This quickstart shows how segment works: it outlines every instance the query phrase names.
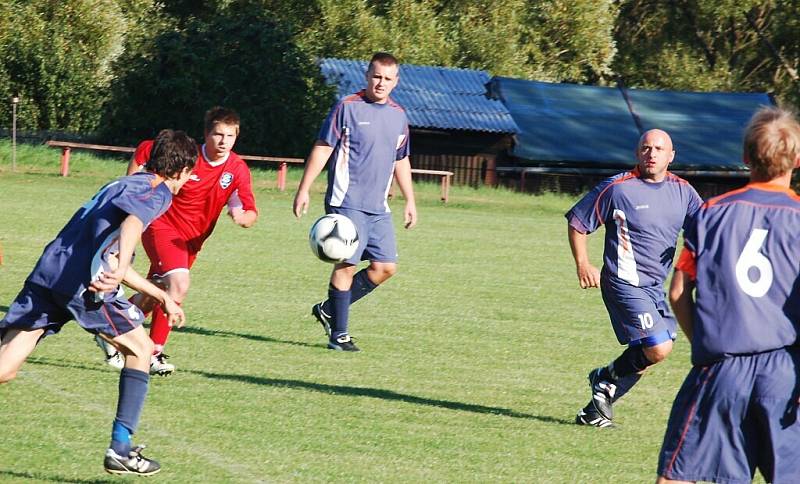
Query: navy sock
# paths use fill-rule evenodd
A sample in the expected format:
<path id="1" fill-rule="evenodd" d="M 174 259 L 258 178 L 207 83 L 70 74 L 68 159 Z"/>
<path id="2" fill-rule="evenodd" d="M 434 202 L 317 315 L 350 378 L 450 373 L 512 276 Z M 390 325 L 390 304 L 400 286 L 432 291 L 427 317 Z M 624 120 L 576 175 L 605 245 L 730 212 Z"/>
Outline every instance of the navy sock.
<path id="1" fill-rule="evenodd" d="M 353 304 L 374 290 L 378 285 L 372 282 L 369 278 L 367 269 L 365 268 L 360 271 L 354 276 L 351 288 L 352 295 L 350 304 Z"/>
<path id="2" fill-rule="evenodd" d="M 333 316 L 333 325 L 330 339 L 334 340 L 343 335 L 348 333 L 349 307 L 351 303 L 351 296 L 352 294 L 350 290 L 344 291 L 340 291 L 330 286 L 328 293 L 331 306 L 331 313 Z"/>
<path id="3" fill-rule="evenodd" d="M 355 274 L 351 288 L 351 297 L 350 304 L 353 304 L 374 290 L 379 285 L 372 282 L 367 275 L 367 269 L 365 268 Z M 327 315 L 333 315 L 332 304 L 330 298 L 322 303 L 321 310 Z"/>
<path id="4" fill-rule="evenodd" d="M 626 349 L 608 368 L 613 380 L 618 380 L 632 374 L 638 373 L 642 371 L 653 364 L 647 358 L 644 353 L 644 348 L 641 344 Z"/>
<path id="5" fill-rule="evenodd" d="M 616 386 L 616 390 L 613 398 L 612 403 L 617 401 L 629 391 L 634 385 L 638 383 L 642 376 L 640 373 L 634 373 L 618 379 L 615 384 Z"/>
<path id="6" fill-rule="evenodd" d="M 137 429 L 148 388 L 149 373 L 126 367 L 121 370 L 119 382 L 119 392 L 116 416 L 112 430 L 111 448 L 120 455 L 127 456 L 131 446 L 131 436 Z"/>

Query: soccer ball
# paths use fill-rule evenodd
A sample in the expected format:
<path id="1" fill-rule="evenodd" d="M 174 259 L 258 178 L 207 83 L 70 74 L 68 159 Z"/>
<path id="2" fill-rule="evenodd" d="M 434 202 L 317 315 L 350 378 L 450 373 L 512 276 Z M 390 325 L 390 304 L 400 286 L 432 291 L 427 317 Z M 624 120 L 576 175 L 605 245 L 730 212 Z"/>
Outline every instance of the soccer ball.
<path id="1" fill-rule="evenodd" d="M 348 217 L 340 214 L 329 214 L 321 217 L 312 225 L 309 235 L 309 241 L 312 252 L 322 261 L 332 263 L 341 262 L 353 256 L 358 246 L 358 236 L 356 227 Z"/>

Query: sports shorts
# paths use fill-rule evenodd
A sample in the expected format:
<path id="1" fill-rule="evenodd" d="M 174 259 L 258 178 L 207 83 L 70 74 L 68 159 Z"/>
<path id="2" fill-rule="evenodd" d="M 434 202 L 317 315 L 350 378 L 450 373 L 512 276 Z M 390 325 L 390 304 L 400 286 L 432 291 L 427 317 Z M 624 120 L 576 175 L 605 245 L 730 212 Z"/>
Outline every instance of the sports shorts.
<path id="1" fill-rule="evenodd" d="M 143 232 L 141 242 L 151 263 L 147 277 L 157 279 L 176 272 L 188 272 L 196 259 L 199 251 L 192 249 L 187 242 L 175 228 L 160 226 L 156 228 L 151 226 Z"/>
<path id="2" fill-rule="evenodd" d="M 800 393 L 800 349 L 793 347 L 758 354 L 730 357 L 707 366 L 696 366 L 691 369 L 675 399 L 659 457 L 658 474 L 674 480 L 738 483 L 751 483 L 756 469 L 760 470 L 767 482 L 783 483 L 800 482 L 800 423 L 798 419 L 798 397 Z"/>
<path id="3" fill-rule="evenodd" d="M 347 208 L 326 206 L 326 214 L 334 213 L 344 215 L 351 219 L 356 227 L 359 240 L 357 249 L 353 256 L 344 262 L 355 265 L 364 260 L 394 263 L 398 258 L 396 241 L 391 213 L 372 214 Z"/>
<path id="4" fill-rule="evenodd" d="M 92 333 L 102 333 L 112 338 L 128 332 L 141 325 L 145 318 L 142 312 L 123 297 L 114 295 L 106 295 L 102 301 L 95 301 L 95 293 L 85 291 L 81 296 L 69 296 L 57 293 L 38 285 L 27 282 L 10 306 L 6 315 L 0 323 L 0 331 L 7 329 L 32 330 L 45 328 L 44 336 L 57 333 L 69 320 L 76 320 L 81 327 Z"/>
<path id="5" fill-rule="evenodd" d="M 641 287 L 633 286 L 603 274 L 600 283 L 602 297 L 610 318 L 616 336 L 620 344 L 631 345 L 643 345 L 648 348 L 669 340 L 674 340 L 677 336 L 677 323 L 666 302 L 663 288 L 659 286 Z"/>

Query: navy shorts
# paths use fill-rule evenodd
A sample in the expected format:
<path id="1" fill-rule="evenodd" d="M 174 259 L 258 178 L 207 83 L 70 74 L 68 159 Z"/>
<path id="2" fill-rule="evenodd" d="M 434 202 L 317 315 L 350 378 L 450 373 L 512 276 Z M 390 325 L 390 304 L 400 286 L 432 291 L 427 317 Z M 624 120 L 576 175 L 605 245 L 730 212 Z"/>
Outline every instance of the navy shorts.
<path id="1" fill-rule="evenodd" d="M 601 294 L 617 338 L 620 344 L 654 346 L 669 340 L 674 340 L 677 335 L 677 323 L 666 302 L 663 288 L 659 286 L 639 287 L 624 283 L 609 277 L 601 277 Z"/>
<path id="2" fill-rule="evenodd" d="M 677 395 L 672 409 L 659 458 L 658 474 L 674 480 L 738 483 L 750 483 L 757 467 L 768 482 L 800 482 L 800 424 L 798 420 L 798 397 L 800 393 L 800 348 L 790 348 L 753 355 L 731 357 L 707 366 L 696 366 L 692 368 Z"/>
<path id="3" fill-rule="evenodd" d="M 395 263 L 398 257 L 396 241 L 391 213 L 372 214 L 352 209 L 327 206 L 327 213 L 332 213 L 345 215 L 352 220 L 356 227 L 359 240 L 358 247 L 353 257 L 343 262 L 355 265 L 364 260 Z"/>
<path id="4" fill-rule="evenodd" d="M 87 291 L 81 296 L 68 296 L 57 293 L 38 285 L 26 282 L 20 292 L 10 306 L 6 315 L 0 323 L 0 331 L 7 329 L 32 330 L 45 328 L 44 336 L 59 332 L 63 325 L 73 319 L 86 330 L 93 333 L 102 333 L 112 338 L 128 332 L 141 325 L 145 319 L 141 310 L 122 297 L 108 295 L 100 302 L 95 301 L 94 294 Z"/>

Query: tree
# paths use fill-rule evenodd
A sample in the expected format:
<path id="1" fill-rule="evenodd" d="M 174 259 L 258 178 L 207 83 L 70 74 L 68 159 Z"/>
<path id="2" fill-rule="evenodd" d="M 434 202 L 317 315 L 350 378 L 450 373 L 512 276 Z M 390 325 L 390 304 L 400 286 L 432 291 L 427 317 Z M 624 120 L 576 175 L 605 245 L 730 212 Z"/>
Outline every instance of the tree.
<path id="1" fill-rule="evenodd" d="M 112 96 L 107 105 L 103 125 L 104 138 L 113 142 L 129 144 L 153 135 L 163 128 L 183 129 L 199 139 L 203 136 L 202 121 L 204 112 L 215 104 L 237 109 L 242 119 L 242 134 L 237 145 L 239 152 L 281 155 L 303 156 L 312 143 L 321 119 L 333 100 L 332 89 L 324 84 L 316 64 L 293 42 L 291 29 L 275 20 L 256 3 L 244 2 L 220 11 L 208 19 L 190 18 L 181 20 L 182 26 L 166 28 L 138 51 L 130 51 L 117 62 L 119 77 L 112 83 Z"/>
<path id="2" fill-rule="evenodd" d="M 27 1 L 13 0 L 0 5 L 0 93 L 5 99 L 12 94 L 20 94 L 19 126 L 24 129 L 83 131 L 94 129 L 100 117 L 100 111 L 111 76 L 110 66 L 114 58 L 121 53 L 127 24 L 119 4 L 113 0 L 53 0 Z M 5 119 L 10 108 L 5 101 L 0 106 L 0 115 Z"/>
<path id="3" fill-rule="evenodd" d="M 797 14 L 799 1 L 793 0 L 762 2 L 751 0 L 651 2 L 646 0 L 622 1 L 616 28 L 616 36 L 620 51 L 613 67 L 629 86 L 691 90 L 769 91 L 775 93 L 785 102 L 797 105 L 800 100 L 797 74 L 800 44 L 797 34 L 800 23 Z"/>

